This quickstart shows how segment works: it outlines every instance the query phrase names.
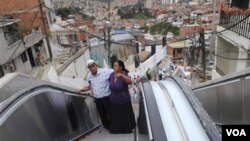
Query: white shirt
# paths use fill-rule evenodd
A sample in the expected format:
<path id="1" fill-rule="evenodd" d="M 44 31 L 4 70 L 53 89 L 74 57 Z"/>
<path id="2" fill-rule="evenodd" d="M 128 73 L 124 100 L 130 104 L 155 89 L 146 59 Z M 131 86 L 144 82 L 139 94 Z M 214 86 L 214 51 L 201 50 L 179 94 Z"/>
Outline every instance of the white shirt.
<path id="1" fill-rule="evenodd" d="M 93 94 L 94 97 L 96 98 L 100 98 L 105 97 L 110 95 L 109 80 L 110 75 L 113 71 L 113 69 L 107 68 L 98 68 L 97 73 L 98 74 L 94 75 L 91 73 L 88 74 L 87 80 L 89 83 L 91 87 Z"/>

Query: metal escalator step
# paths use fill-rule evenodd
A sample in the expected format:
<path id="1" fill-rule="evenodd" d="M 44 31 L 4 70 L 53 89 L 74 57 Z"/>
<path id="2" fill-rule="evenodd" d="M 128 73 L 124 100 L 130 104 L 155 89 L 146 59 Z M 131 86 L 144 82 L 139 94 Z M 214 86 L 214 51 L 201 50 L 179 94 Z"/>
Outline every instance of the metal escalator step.
<path id="1" fill-rule="evenodd" d="M 81 141 L 101 141 L 99 140 L 104 141 L 134 141 L 134 133 L 128 134 L 111 134 L 107 131 L 109 130 L 103 129 L 105 128 L 99 127 L 102 129 L 98 129 L 93 132 L 90 134 L 86 136 L 81 139 L 78 140 Z"/>

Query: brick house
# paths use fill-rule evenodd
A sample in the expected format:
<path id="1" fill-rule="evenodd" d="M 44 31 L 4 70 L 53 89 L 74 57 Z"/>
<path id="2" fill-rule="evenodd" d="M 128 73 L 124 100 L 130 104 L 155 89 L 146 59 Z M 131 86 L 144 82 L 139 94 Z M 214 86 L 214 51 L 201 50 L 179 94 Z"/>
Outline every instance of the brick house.
<path id="1" fill-rule="evenodd" d="M 8 2 L 2 0 L 1 2 L 0 0 L 0 13 L 6 17 L 19 20 L 19 22 L 15 23 L 15 27 L 17 27 L 17 34 L 19 34 L 20 38 L 20 40 L 22 40 L 24 44 L 23 45 L 25 49 L 19 52 L 22 54 L 22 58 L 27 58 L 22 61 L 28 60 L 28 62 L 31 66 L 31 68 L 32 68 L 39 65 L 36 60 L 37 60 L 37 55 L 38 51 L 45 59 L 48 59 L 49 55 L 48 50 L 46 47 L 45 43 L 43 27 L 41 16 L 39 9 L 38 1 L 36 0 L 8 0 Z M 42 0 L 43 4 L 43 11 L 46 19 L 46 27 L 48 32 L 49 30 L 49 25 L 53 23 L 54 22 L 53 17 L 54 13 L 53 11 L 48 9 L 53 9 L 53 6 L 50 0 Z M 17 67 L 18 66 L 22 66 L 17 62 L 21 62 L 19 61 L 12 60 L 16 58 L 11 58 L 10 62 L 16 62 Z M 17 70 L 19 72 L 29 73 L 30 69 L 23 71 L 21 69 Z M 28 67 L 29 66 L 26 61 L 25 63 Z M 2 62 L 5 63 L 9 63 L 7 62 Z"/>
<path id="2" fill-rule="evenodd" d="M 188 26 L 184 26 L 180 28 L 180 36 L 185 36 L 193 33 L 197 33 L 201 31 L 202 27 L 201 25 L 186 25 Z"/>

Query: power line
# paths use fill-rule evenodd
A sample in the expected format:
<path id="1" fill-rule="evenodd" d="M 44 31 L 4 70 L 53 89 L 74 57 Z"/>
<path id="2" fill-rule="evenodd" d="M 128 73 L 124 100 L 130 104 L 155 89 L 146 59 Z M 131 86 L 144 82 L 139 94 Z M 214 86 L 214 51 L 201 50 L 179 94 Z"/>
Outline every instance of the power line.
<path id="1" fill-rule="evenodd" d="M 225 52 L 227 51 L 219 51 L 218 53 L 218 50 L 216 54 L 222 56 L 228 56 L 232 53 L 236 54 L 240 53 L 242 55 L 246 55 L 248 53 L 235 52 L 229 51 Z"/>
<path id="2" fill-rule="evenodd" d="M 86 33 L 91 35 L 97 38 L 106 42 L 111 43 L 122 45 L 129 46 L 135 46 L 131 44 L 125 44 L 117 42 L 112 41 L 110 40 L 111 41 L 102 38 L 102 37 L 99 36 L 92 33 L 88 32 L 84 30 L 84 31 L 80 29 L 81 31 L 86 32 Z M 46 8 L 55 14 L 57 13 L 50 8 L 46 6 L 45 5 Z M 76 31 L 65 28 L 63 26 L 57 25 L 69 31 L 71 31 L 75 32 Z"/>
<path id="3" fill-rule="evenodd" d="M 204 34 L 218 34 L 226 31 L 229 30 L 239 24 L 245 20 L 250 17 L 250 16 L 246 16 L 246 17 L 237 22 L 229 27 L 224 29 L 224 30 L 217 32 L 219 31 L 214 31 L 207 33 Z"/>
<path id="4" fill-rule="evenodd" d="M 212 55 L 216 56 L 220 58 L 231 60 L 250 60 L 250 58 L 233 58 L 221 56 L 217 54 L 213 53 Z"/>
<path id="5" fill-rule="evenodd" d="M 246 16 L 246 17 L 237 22 L 229 27 L 224 29 L 224 30 L 217 32 L 219 31 L 214 31 L 207 33 L 203 33 L 206 34 L 216 34 L 224 32 L 228 30 L 229 30 L 235 26 L 239 24 L 243 21 L 250 17 L 250 16 Z M 46 8 L 56 14 L 57 13 L 50 8 L 45 5 Z M 199 35 L 194 35 L 197 37 Z M 197 32 L 195 33 L 197 34 Z"/>
<path id="6" fill-rule="evenodd" d="M 243 55 L 245 55 L 249 53 L 246 51 L 236 51 L 232 50 L 220 49 L 218 47 L 216 52 L 219 53 L 219 52 L 221 53 L 217 55 L 219 55 L 229 53 L 239 53 Z"/>
<path id="7" fill-rule="evenodd" d="M 234 58 L 222 56 L 216 53 L 211 53 L 211 52 L 208 54 L 219 57 L 220 58 L 231 60 L 250 60 L 250 58 Z M 245 53 L 244 55 L 246 55 Z M 247 54 L 248 54 L 248 53 L 247 52 Z"/>
<path id="8" fill-rule="evenodd" d="M 89 32 L 86 31 L 82 31 L 85 32 L 93 36 L 106 42 L 108 42 L 121 45 L 130 46 L 135 46 L 132 44 L 125 44 L 117 42 L 106 40 L 99 36 Z M 248 18 L 250 16 L 247 16 L 231 26 L 221 31 L 217 32 L 218 31 L 213 31 L 209 33 L 203 33 L 206 34 L 211 34 L 215 33 L 216 34 L 224 32 L 232 28 Z M 222 58 L 230 60 L 250 60 L 250 58 L 233 58 L 221 56 L 217 54 L 213 53 L 212 55 Z M 55 12 L 46 6 L 46 8 L 55 13 Z M 194 37 L 191 38 L 197 39 L 195 38 L 199 35 L 195 35 Z M 177 42 L 185 40 L 188 40 L 186 39 L 182 39 L 184 40 L 175 41 Z M 66 30 L 72 31 L 74 30 L 70 30 L 68 29 Z M 175 42 L 170 42 L 173 43 Z M 211 55 L 210 53 L 209 55 Z"/>
<path id="9" fill-rule="evenodd" d="M 133 47 L 136 45 L 130 44 L 126 44 L 117 42 L 110 40 L 111 41 L 107 40 L 106 40 L 101 37 L 97 35 L 84 30 L 79 29 L 81 30 L 80 31 L 86 32 L 86 33 L 91 35 L 101 40 L 102 42 L 102 40 L 109 43 L 110 41 L 110 43 L 122 45 L 127 46 L 133 46 Z M 176 41 L 176 42 L 183 41 L 189 39 L 195 38 L 199 36 L 197 35 L 193 36 L 195 37 L 188 38 L 184 38 L 186 39 Z M 46 8 L 55 14 L 57 13 L 50 8 L 45 5 Z M 69 31 L 71 31 L 75 32 L 76 31 L 65 28 L 63 26 L 57 25 Z M 170 42 L 173 43 L 175 42 Z M 147 46 L 146 44 L 145 46 Z"/>

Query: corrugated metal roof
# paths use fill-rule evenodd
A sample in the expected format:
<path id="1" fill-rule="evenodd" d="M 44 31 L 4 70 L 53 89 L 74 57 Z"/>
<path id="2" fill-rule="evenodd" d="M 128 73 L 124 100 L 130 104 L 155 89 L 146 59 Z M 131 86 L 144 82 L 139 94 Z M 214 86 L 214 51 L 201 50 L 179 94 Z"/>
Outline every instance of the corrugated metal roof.
<path id="1" fill-rule="evenodd" d="M 150 55 L 150 52 L 146 51 L 141 51 L 143 52 L 138 53 L 140 60 L 140 62 L 144 62 Z"/>
<path id="2" fill-rule="evenodd" d="M 1 27 L 7 26 L 18 22 L 21 20 L 15 19 L 0 19 L 0 27 Z"/>
<path id="3" fill-rule="evenodd" d="M 110 31 L 113 33 L 111 34 L 125 34 L 129 32 L 128 30 L 119 30 L 118 29 Z"/>
<path id="4" fill-rule="evenodd" d="M 185 40 L 183 41 L 178 41 L 173 43 L 169 43 L 168 46 L 172 48 L 186 48 L 192 45 L 190 44 L 189 40 Z"/>
<path id="5" fill-rule="evenodd" d="M 6 63 L 14 58 L 15 58 L 23 52 L 25 51 L 25 49 L 24 45 L 20 39 L 19 41 L 18 41 L 7 47 L 4 47 L 0 48 L 0 54 L 1 58 L 0 61 L 0 65 L 2 65 Z"/>
<path id="6" fill-rule="evenodd" d="M 134 39 L 134 37 L 130 34 L 116 34 L 111 36 L 111 40 L 116 41 L 121 41 Z"/>
<path id="7" fill-rule="evenodd" d="M 70 29 L 64 28 L 56 24 L 52 24 L 50 27 L 50 31 L 51 35 L 66 35 L 77 34 L 79 31 L 79 29 Z"/>

